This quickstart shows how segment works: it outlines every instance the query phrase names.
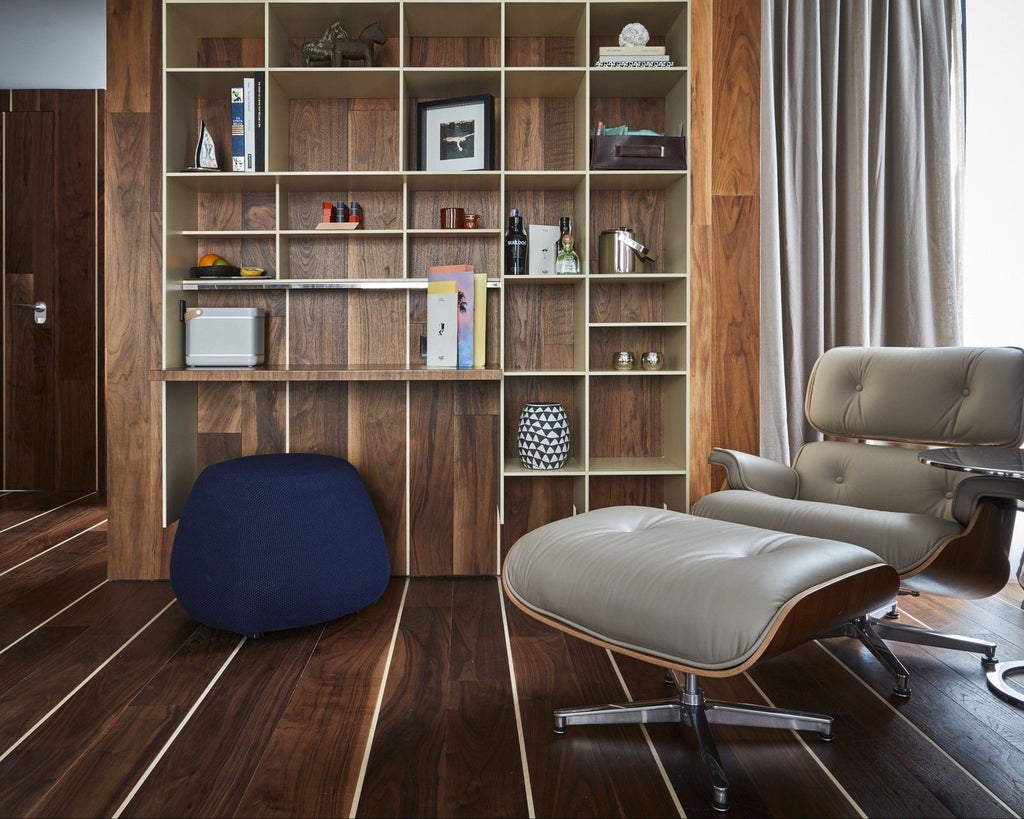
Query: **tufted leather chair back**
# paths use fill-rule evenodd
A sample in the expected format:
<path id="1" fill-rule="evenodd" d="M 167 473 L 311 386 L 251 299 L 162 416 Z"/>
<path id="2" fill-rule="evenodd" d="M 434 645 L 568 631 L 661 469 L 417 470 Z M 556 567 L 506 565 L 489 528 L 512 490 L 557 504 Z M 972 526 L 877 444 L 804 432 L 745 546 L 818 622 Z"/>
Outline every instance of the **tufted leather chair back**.
<path id="1" fill-rule="evenodd" d="M 799 499 L 888 511 L 924 514 L 951 519 L 955 485 L 969 476 L 920 464 L 916 454 L 929 446 L 1019 446 L 1024 439 L 1024 350 L 1014 347 L 941 347 L 937 348 L 837 347 L 821 355 L 808 382 L 805 406 L 808 422 L 824 435 L 840 439 L 805 444 L 792 464 L 799 477 Z"/>

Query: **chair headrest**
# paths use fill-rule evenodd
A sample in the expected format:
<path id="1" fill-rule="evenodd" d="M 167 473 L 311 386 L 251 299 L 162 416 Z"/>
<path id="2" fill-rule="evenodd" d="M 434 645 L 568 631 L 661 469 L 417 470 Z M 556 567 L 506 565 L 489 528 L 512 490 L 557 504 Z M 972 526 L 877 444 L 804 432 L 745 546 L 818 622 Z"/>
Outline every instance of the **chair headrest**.
<path id="1" fill-rule="evenodd" d="M 823 434 L 930 445 L 994 445 L 1019 446 L 1024 438 L 1024 349 L 1013 347 L 837 347 L 825 352 L 817 361 L 809 379 L 804 409 L 810 425 Z"/>

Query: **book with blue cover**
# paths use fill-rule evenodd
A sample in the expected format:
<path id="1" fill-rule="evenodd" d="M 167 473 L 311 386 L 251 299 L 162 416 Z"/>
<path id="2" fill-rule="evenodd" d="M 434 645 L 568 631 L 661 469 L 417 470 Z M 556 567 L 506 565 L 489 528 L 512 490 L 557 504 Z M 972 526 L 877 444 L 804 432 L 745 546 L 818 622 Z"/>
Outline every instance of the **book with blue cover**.
<path id="1" fill-rule="evenodd" d="M 245 163 L 244 90 L 241 86 L 231 87 L 230 94 L 231 125 L 232 171 L 245 171 Z"/>

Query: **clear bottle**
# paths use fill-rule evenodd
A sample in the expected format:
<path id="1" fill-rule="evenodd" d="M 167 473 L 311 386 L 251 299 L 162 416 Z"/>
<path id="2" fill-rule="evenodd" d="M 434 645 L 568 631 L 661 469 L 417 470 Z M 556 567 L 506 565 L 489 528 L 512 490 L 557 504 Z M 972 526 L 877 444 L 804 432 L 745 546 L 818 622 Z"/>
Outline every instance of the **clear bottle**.
<path id="1" fill-rule="evenodd" d="M 517 208 L 513 208 L 509 217 L 508 224 L 505 234 L 505 275 L 527 275 L 528 245 L 527 236 L 523 227 L 522 216 Z"/>
<path id="2" fill-rule="evenodd" d="M 555 274 L 580 274 L 580 261 L 578 255 L 573 248 L 574 238 L 571 233 L 566 232 L 561 235 L 561 247 L 556 258 L 555 269 Z"/>

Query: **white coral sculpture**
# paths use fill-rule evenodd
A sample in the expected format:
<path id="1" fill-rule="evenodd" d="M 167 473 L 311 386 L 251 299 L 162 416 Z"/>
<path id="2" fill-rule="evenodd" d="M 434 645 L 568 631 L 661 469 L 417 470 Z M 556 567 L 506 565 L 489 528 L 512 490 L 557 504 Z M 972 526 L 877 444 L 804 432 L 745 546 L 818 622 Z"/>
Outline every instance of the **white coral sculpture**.
<path id="1" fill-rule="evenodd" d="M 645 26 L 638 22 L 626 24 L 620 33 L 619 38 L 619 46 L 644 46 L 648 43 L 650 36 L 648 31 Z"/>

